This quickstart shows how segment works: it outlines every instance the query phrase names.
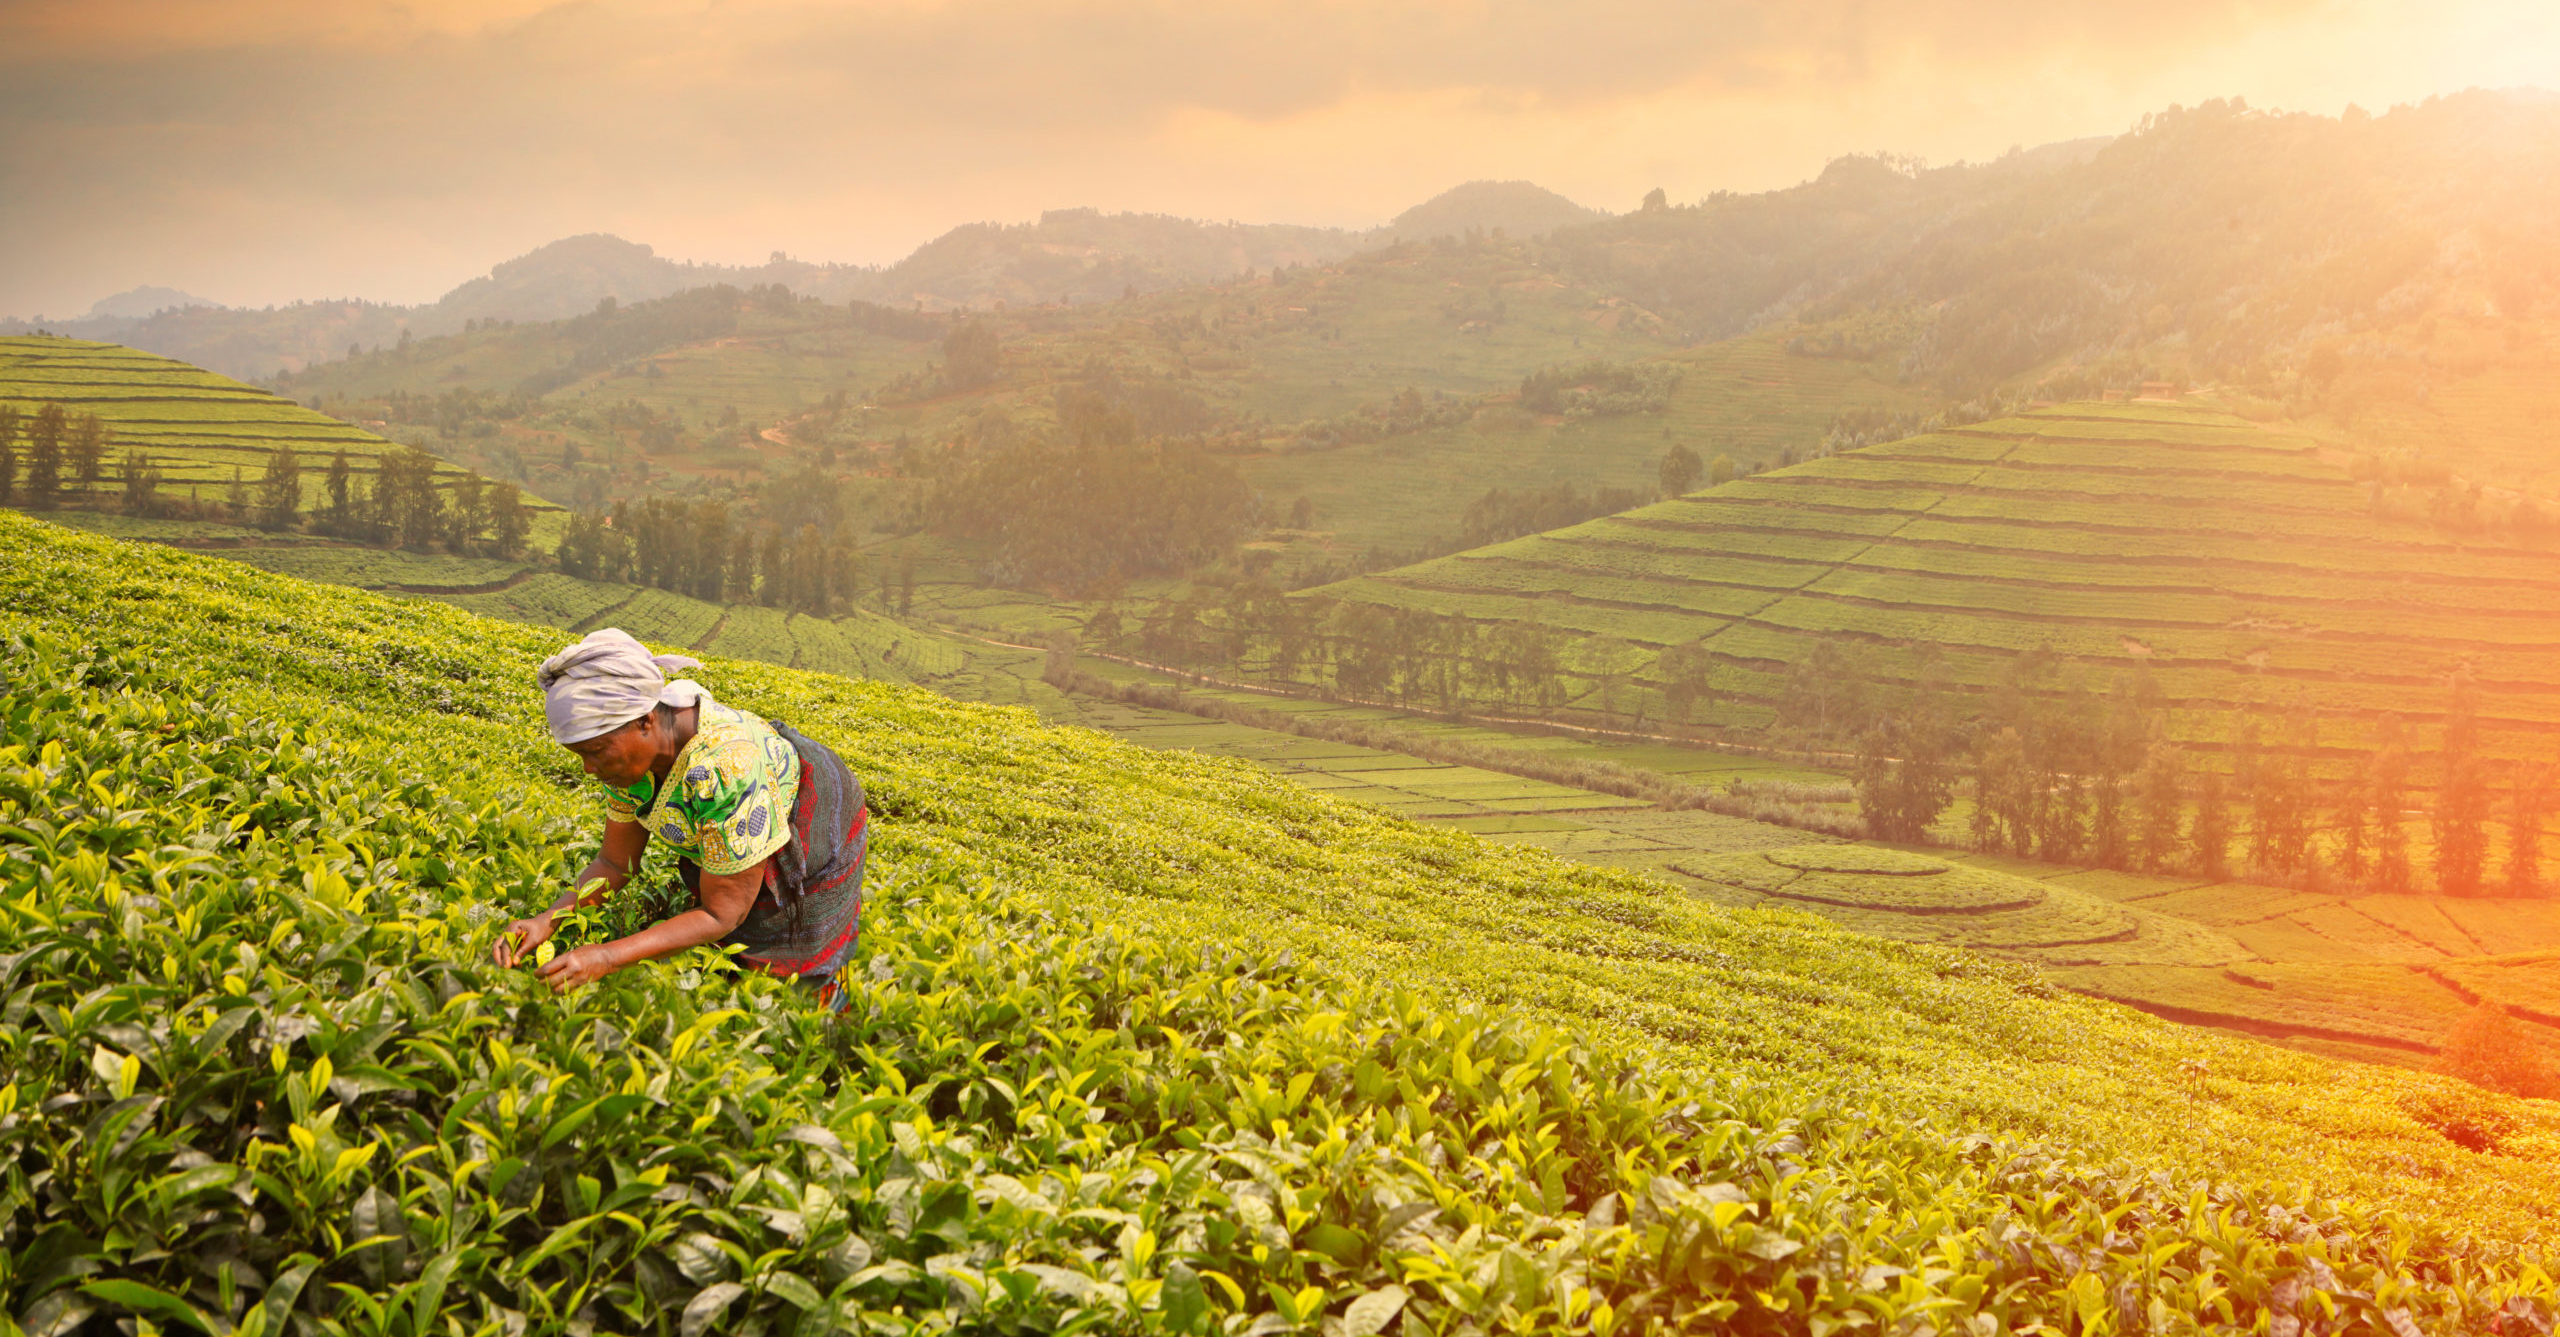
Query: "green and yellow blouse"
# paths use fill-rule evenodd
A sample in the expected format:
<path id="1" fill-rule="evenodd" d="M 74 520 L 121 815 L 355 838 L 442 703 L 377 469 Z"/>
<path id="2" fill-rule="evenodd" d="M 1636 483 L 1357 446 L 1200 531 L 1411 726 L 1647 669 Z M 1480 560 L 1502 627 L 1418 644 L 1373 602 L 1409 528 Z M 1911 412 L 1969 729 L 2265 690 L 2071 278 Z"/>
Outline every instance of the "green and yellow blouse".
<path id="1" fill-rule="evenodd" d="M 608 788 L 608 820 L 641 823 L 650 835 L 714 875 L 734 874 L 752 867 L 786 845 L 791 837 L 789 824 L 799 790 L 801 763 L 796 751 L 767 722 L 751 714 L 707 699 L 699 704 L 695 734 L 677 756 L 663 791 L 649 775 L 627 790 Z"/>

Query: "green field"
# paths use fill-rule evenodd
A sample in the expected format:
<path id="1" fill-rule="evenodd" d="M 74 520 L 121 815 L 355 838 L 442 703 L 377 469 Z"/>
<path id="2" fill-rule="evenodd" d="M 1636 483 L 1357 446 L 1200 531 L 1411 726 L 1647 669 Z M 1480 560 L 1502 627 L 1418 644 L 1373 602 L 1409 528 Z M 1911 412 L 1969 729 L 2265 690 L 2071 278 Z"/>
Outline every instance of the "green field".
<path id="1" fill-rule="evenodd" d="M 168 358 L 112 344 L 52 338 L 0 336 L 0 401 L 30 413 L 45 403 L 58 403 L 73 414 L 94 413 L 110 433 L 96 505 L 120 489 L 126 451 L 137 451 L 164 474 L 163 497 L 206 503 L 223 502 L 236 475 L 254 486 L 277 450 L 291 450 L 299 463 L 306 507 L 323 498 L 323 473 L 336 453 L 346 453 L 353 473 L 369 482 L 381 455 L 396 446 L 382 437 L 271 392 Z M 437 469 L 438 482 L 448 484 L 466 470 L 449 462 Z M 550 535 L 557 521 L 539 517 L 536 533 Z M 74 489 L 67 504 L 91 504 Z"/>
<path id="2" fill-rule="evenodd" d="M 2363 749 L 2384 712 L 2408 719 L 2423 750 L 2457 671 L 2477 679 L 2486 751 L 2501 758 L 2537 757 L 2560 726 L 2560 547 L 2514 531 L 2467 531 L 2373 514 L 2370 490 L 2308 438 L 2186 405 L 2134 403 L 2044 409 L 1805 463 L 1598 521 L 1342 583 L 1324 595 L 1491 620 L 1528 620 L 1655 649 L 1700 639 L 1714 660 L 1712 722 L 1752 730 L 1769 721 L 1789 670 L 1822 641 L 1865 648 L 1879 681 L 1909 683 L 1914 647 L 1933 646 L 1954 686 L 1986 693 L 2027 653 L 2050 653 L 2062 667 L 2050 691 L 2077 684 L 2102 692 L 2123 672 L 2146 673 L 2172 713 L 2174 737 L 2210 755 L 2228 746 L 2243 715 L 2310 714 L 2330 748 Z"/>
<path id="3" fill-rule="evenodd" d="M 662 1332 L 722 1319 L 780 1327 L 1313 1331 L 1330 1322 L 1605 1332 L 1877 1326 L 2083 1332 L 2124 1292 L 2147 1329 L 2259 1328 L 2303 1305 L 2353 1331 L 2455 1331 L 2548 1318 L 2547 1203 L 2560 1184 L 2549 1109 L 2386 1068 L 2330 1063 L 2048 992 L 2035 975 L 1965 953 L 1849 935 L 1796 912 L 1716 908 L 1654 881 L 1416 827 L 1235 765 L 1140 749 L 910 689 L 716 659 L 702 673 L 723 698 L 793 720 L 841 750 L 870 784 L 874 889 L 853 1016 L 830 1026 L 769 984 L 688 959 L 637 968 L 563 1002 L 484 962 L 493 922 L 548 894 L 600 811 L 542 735 L 528 678 L 557 635 L 0 516 L 0 712 L 0 955 L 20 1005 L 1 1015 L 7 1240 L 41 1265 L 0 1276 L 6 1307 L 40 1327 L 133 1315 L 214 1332 L 330 1323 L 385 1332 L 582 1325 Z"/>

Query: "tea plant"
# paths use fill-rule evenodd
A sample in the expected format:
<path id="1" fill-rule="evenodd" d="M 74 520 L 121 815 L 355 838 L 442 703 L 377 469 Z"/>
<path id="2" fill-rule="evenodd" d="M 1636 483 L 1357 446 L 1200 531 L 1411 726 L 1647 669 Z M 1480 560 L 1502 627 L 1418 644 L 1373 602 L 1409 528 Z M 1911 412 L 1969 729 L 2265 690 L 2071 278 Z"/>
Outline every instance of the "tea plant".
<path id="1" fill-rule="evenodd" d="M 631 1332 L 1749 1332 L 2435 1331 L 2548 1323 L 2550 1282 L 2529 1261 L 2552 1124 L 2528 1104 L 2501 1101 L 2501 1156 L 2459 1197 L 2377 1167 L 2438 1134 L 2394 1105 L 2327 1115 L 2310 1099 L 2352 1092 L 2296 1060 L 2058 998 L 2010 967 L 1847 936 L 1797 915 L 1727 914 L 1674 899 L 1657 884 L 1417 829 L 1236 767 L 1152 754 L 913 691 L 725 663 L 706 670 L 725 697 L 789 718 L 839 746 L 867 777 L 879 823 L 864 942 L 841 1019 L 709 952 L 632 969 L 565 999 L 486 959 L 491 934 L 585 860 L 596 810 L 540 731 L 528 684 L 543 634 L 0 518 L 0 1318 L 39 1333 L 100 1319 L 212 1334 Z M 2177 1115 L 2106 1119 L 2194 1045 L 2232 1072 L 2149 1094 Z M 2284 1160 L 2209 1158 L 2238 1129 Z"/>

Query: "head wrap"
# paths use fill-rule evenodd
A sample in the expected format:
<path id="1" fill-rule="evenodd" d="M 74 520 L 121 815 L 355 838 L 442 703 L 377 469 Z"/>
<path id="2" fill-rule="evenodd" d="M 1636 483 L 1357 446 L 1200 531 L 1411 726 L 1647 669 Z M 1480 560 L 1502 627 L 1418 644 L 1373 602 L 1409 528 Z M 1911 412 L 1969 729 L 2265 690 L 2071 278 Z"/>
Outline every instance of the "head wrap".
<path id="1" fill-rule="evenodd" d="M 662 703 L 682 709 L 710 698 L 707 690 L 693 681 L 667 681 L 667 670 L 700 666 L 698 660 L 678 655 L 654 655 L 633 636 L 616 627 L 596 631 L 542 663 L 536 679 L 544 693 L 547 721 L 552 738 L 565 746 L 597 737 L 643 716 Z"/>

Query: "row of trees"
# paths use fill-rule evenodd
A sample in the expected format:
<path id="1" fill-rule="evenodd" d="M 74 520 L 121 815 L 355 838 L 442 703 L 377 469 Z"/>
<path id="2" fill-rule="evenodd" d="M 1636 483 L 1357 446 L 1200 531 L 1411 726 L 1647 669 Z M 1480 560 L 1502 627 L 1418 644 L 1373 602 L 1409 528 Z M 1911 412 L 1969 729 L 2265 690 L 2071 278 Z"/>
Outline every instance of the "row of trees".
<path id="1" fill-rule="evenodd" d="M 321 479 L 317 506 L 306 494 L 306 471 L 298 452 L 281 444 L 268 450 L 262 472 L 253 484 L 238 467 L 217 502 L 171 498 L 164 466 L 140 451 L 128 449 L 111 477 L 106 462 L 113 435 L 94 414 L 72 415 L 59 404 L 45 404 L 32 414 L 0 404 L 0 503 L 49 510 L 74 497 L 96 505 L 107 501 L 102 484 L 116 484 L 116 506 L 130 515 L 208 514 L 278 532 L 300 529 L 391 547 L 514 556 L 523 551 L 532 518 L 518 487 L 466 472 L 440 483 L 438 458 L 409 446 L 382 454 L 371 472 L 361 471 L 344 448 L 335 452 Z"/>
<path id="2" fill-rule="evenodd" d="M 112 438 L 103 421 L 93 413 L 70 414 L 61 404 L 47 402 L 30 415 L 14 405 L 0 403 L 0 504 L 13 504 L 46 510 L 60 504 L 67 488 L 91 489 L 99 485 Z M 19 473 L 22 449 L 25 472 L 22 482 Z"/>
<path id="3" fill-rule="evenodd" d="M 1132 579 L 1193 571 L 1227 554 L 1261 517 L 1254 495 L 1235 468 L 1196 439 L 1167 434 L 1186 419 L 1183 399 L 1151 384 L 1124 382 L 1103 367 L 1057 392 L 1057 429 L 1022 438 L 1008 431 L 983 433 L 937 480 L 926 510 L 931 524 L 947 533 L 989 544 L 988 577 L 997 584 L 1048 588 L 1079 595 L 1114 588 Z"/>
<path id="4" fill-rule="evenodd" d="M 2538 895 L 2544 888 L 2542 830 L 2560 802 L 2560 764 L 2490 761 L 2481 750 L 2476 688 L 2463 678 L 2449 686 L 2438 748 L 2422 758 L 2404 721 L 2386 716 L 2365 739 L 2323 739 L 2324 721 L 2307 707 L 2243 713 L 2231 741 L 2209 757 L 2176 741 L 2169 707 L 2147 674 L 2127 674 L 2102 691 L 2069 677 L 2052 654 L 2021 655 L 1989 689 L 1960 689 L 1927 654 L 1908 677 L 1887 677 L 1839 642 L 1820 642 L 1785 675 L 1767 736 L 1848 761 L 1860 816 L 1872 836 L 1911 843 L 1943 839 L 2046 861 L 2217 878 L 2240 875 L 2285 885 L 2453 895 Z M 1249 578 L 1127 611 L 1108 604 L 1086 623 L 1090 643 L 1154 663 L 1304 685 L 1350 698 L 1446 712 L 1571 712 L 1596 724 L 1640 731 L 1689 732 L 1718 704 L 1718 657 L 1697 641 L 1655 650 L 1526 622 L 1486 622 L 1364 602 L 1317 603 Z M 1963 800 L 1962 831 L 1943 825 Z"/>
<path id="5" fill-rule="evenodd" d="M 733 516 L 727 502 L 655 497 L 617 504 L 610 515 L 574 516 L 555 553 L 562 572 L 583 578 L 642 584 L 710 601 L 762 605 L 827 617 L 851 609 L 862 592 L 864 567 L 838 488 L 822 476 L 812 473 L 777 483 L 757 520 Z M 902 573 L 911 600 L 912 567 Z"/>
<path id="6" fill-rule="evenodd" d="M 335 452 L 320 479 L 317 503 L 307 496 L 305 470 L 297 453 L 286 446 L 272 449 L 250 500 L 243 501 L 241 486 L 234 482 L 232 508 L 239 518 L 276 533 L 301 528 L 336 537 L 417 552 L 437 550 L 512 558 L 523 552 L 531 530 L 531 513 L 518 486 L 464 471 L 441 483 L 436 475 L 443 462 L 425 451 L 405 446 L 376 456 L 374 470 L 363 473 L 344 448 Z"/>
<path id="7" fill-rule="evenodd" d="M 2025 655 L 1969 714 L 1932 661 L 1908 684 L 1876 684 L 1840 651 L 1818 651 L 1792 675 L 1779 723 L 1800 737 L 1848 745 L 1862 814 L 1875 836 L 1925 841 L 1960 794 L 1971 801 L 1965 834 L 1974 847 L 2057 862 L 2215 878 L 2243 875 L 2283 885 L 2406 893 L 2429 887 L 2446 896 L 2533 895 L 2543 891 L 2542 831 L 2560 795 L 2560 768 L 2534 760 L 2493 765 L 2481 754 L 2476 690 L 2459 676 L 2449 686 L 2431 790 L 2418 789 L 2407 724 L 2396 716 L 2383 716 L 2371 741 L 2325 768 L 2321 718 L 2306 707 L 2244 716 L 2227 750 L 2228 768 L 2208 768 L 2170 737 L 2169 712 L 2147 676 L 2125 675 L 2105 694 L 2062 680 L 2051 656 Z M 2422 869 L 2412 832 L 2422 821 L 2430 837 Z M 2492 860 L 2493 835 L 2503 826 L 2502 859 Z"/>

